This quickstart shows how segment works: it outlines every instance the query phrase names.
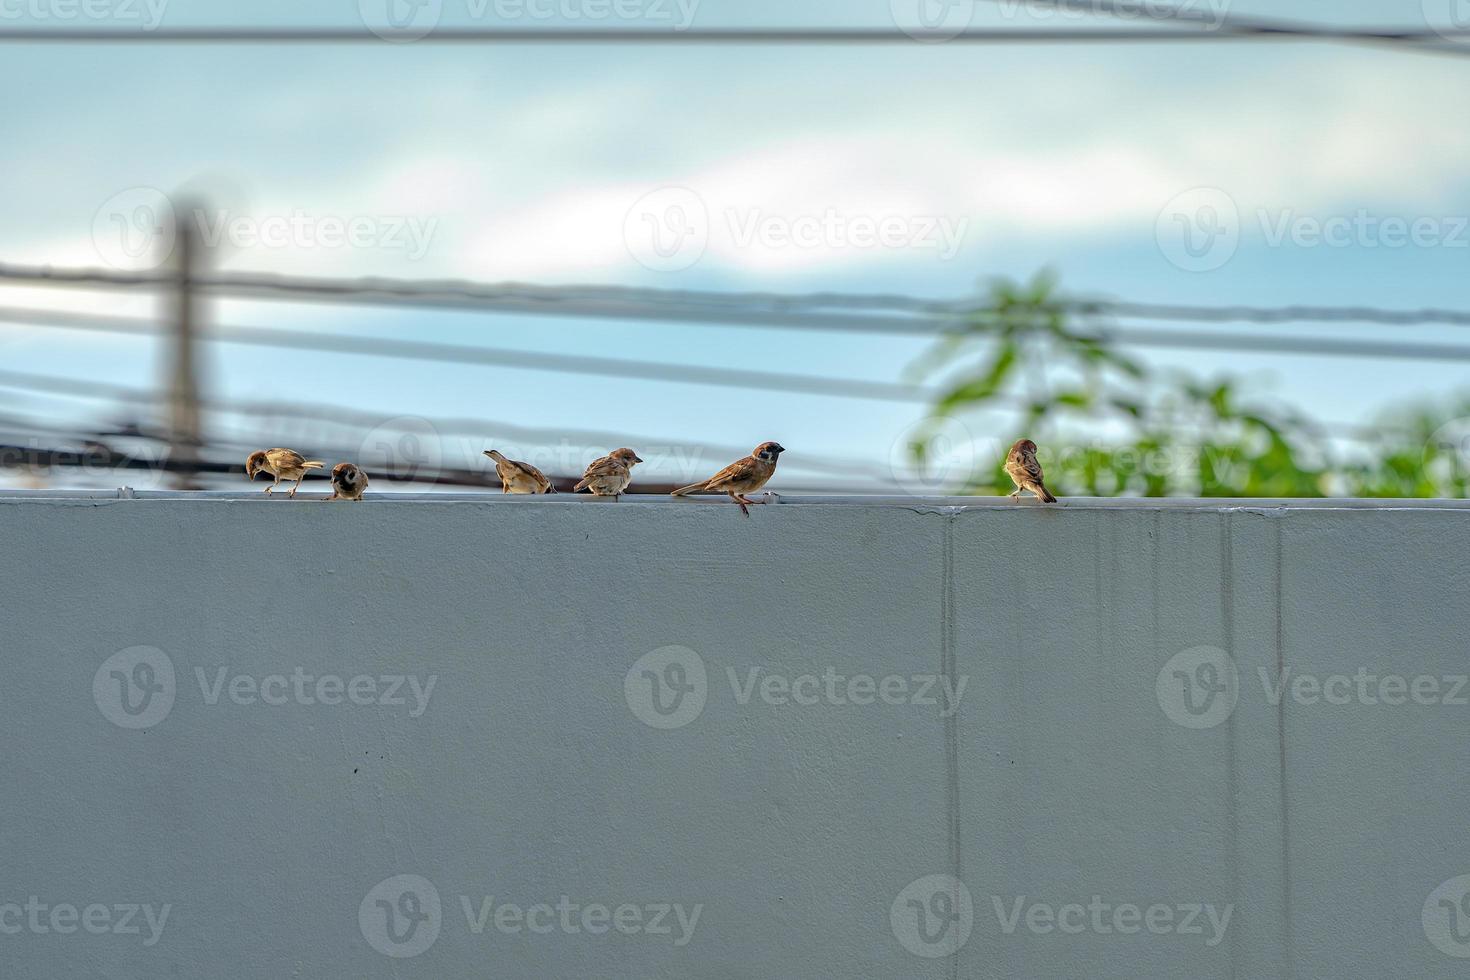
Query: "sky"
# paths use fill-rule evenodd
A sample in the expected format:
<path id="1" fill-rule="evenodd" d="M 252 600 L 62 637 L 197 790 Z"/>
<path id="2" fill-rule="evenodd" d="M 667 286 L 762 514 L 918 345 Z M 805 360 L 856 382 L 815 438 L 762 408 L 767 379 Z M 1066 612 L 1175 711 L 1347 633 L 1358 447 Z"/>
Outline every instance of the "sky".
<path id="1" fill-rule="evenodd" d="M 352 46 L 6 44 L 0 64 L 0 264 L 147 267 L 158 202 L 200 201 L 213 264 L 225 271 L 801 293 L 828 290 L 963 299 L 994 277 L 1027 278 L 1050 267 L 1069 293 L 1160 303 L 1470 308 L 1470 130 L 1458 119 L 1470 88 L 1470 58 L 1331 43 L 908 45 L 896 47 L 477 46 L 379 42 Z M 783 442 L 794 485 L 832 485 L 837 476 L 800 472 L 802 455 L 859 462 L 903 483 L 903 449 L 924 405 L 209 344 L 203 365 L 209 399 L 341 406 L 400 430 L 417 424 L 444 459 L 468 462 L 493 443 L 570 473 L 606 447 L 574 437 L 558 448 L 523 431 L 628 434 L 644 443 L 651 477 L 692 480 L 729 461 L 686 448 Z M 926 344 L 901 337 L 232 301 L 214 310 L 219 322 L 870 380 L 898 381 Z M 919 0 L 422 0 L 438 26 L 694 28 L 911 25 Z M 1465 390 L 1463 363 L 1150 350 L 1151 363 L 1245 378 L 1254 398 L 1297 405 L 1328 421 L 1368 423 L 1388 406 Z M 375 26 L 387 0 L 302 4 L 259 0 L 0 0 L 0 28 L 247 26 Z M 143 388 L 159 382 L 160 353 L 148 340 L 0 323 L 3 368 Z M 1460 0 L 1192 2 L 1192 11 L 1377 26 L 1470 26 Z M 1016 1 L 958 0 L 929 10 L 983 28 L 1107 28 L 1106 17 L 1030 13 Z M 2 305 L 151 316 L 158 308 L 140 297 L 0 287 Z M 0 413 L 70 422 L 120 417 L 115 403 L 0 391 Z M 1455 341 L 1460 327 L 1272 327 L 1278 333 Z M 482 437 L 402 419 L 493 419 Z M 1003 422 L 984 417 L 969 423 L 984 437 Z M 1393 222 L 1418 229 L 1416 240 L 1398 241 Z M 1232 233 L 1202 239 L 1219 215 Z M 1311 231 L 1324 224 L 1342 235 L 1322 242 Z"/>

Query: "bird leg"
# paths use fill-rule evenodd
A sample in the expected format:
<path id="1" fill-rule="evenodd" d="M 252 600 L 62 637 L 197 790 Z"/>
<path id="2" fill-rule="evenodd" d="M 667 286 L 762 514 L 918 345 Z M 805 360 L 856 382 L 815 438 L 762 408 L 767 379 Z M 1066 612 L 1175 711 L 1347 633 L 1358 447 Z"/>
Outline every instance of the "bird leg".
<path id="1" fill-rule="evenodd" d="M 743 494 L 739 494 L 733 491 L 729 491 L 729 495 L 733 501 L 737 503 L 743 513 L 747 518 L 750 516 L 747 504 L 756 502 L 748 499 Z"/>
<path id="2" fill-rule="evenodd" d="M 297 479 L 288 496 L 293 499 L 302 482 L 304 475 Z"/>
<path id="3" fill-rule="evenodd" d="M 1014 500 L 1018 500 L 1022 491 L 1020 487 L 1018 487 L 1008 496 Z"/>
<path id="4" fill-rule="evenodd" d="M 280 476 L 276 476 L 272 485 L 266 488 L 265 494 L 269 496 L 278 485 L 280 480 Z"/>

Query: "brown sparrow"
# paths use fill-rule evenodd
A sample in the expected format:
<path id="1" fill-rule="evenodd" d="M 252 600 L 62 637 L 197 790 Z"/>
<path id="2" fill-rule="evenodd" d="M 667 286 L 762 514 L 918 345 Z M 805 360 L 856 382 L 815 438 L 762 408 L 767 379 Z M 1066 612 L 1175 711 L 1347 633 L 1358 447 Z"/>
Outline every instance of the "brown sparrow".
<path id="1" fill-rule="evenodd" d="M 1010 449 L 1005 462 L 1005 470 L 1017 488 L 1009 495 L 1013 498 L 1019 498 L 1022 491 L 1030 491 L 1046 503 L 1054 503 L 1058 501 L 1046 488 L 1042 469 L 1037 459 L 1037 445 L 1029 439 L 1023 439 L 1016 442 Z"/>
<path id="2" fill-rule="evenodd" d="M 274 476 L 274 483 L 264 491 L 269 496 L 282 479 L 297 481 L 288 495 L 294 498 L 301 482 L 310 470 L 324 468 L 324 463 L 320 461 L 307 461 L 298 453 L 292 450 L 283 448 L 274 448 L 264 451 L 256 451 L 247 458 L 246 471 L 252 482 L 259 473 L 263 472 Z"/>
<path id="3" fill-rule="evenodd" d="M 574 487 L 575 491 L 587 489 L 596 496 L 608 496 L 619 498 L 631 481 L 631 468 L 642 461 L 632 449 L 620 448 L 596 460 L 587 467 L 583 479 Z"/>
<path id="4" fill-rule="evenodd" d="M 495 467 L 502 484 L 503 493 L 511 494 L 537 494 L 556 493 L 555 488 L 551 482 L 540 470 L 528 463 L 510 460 L 497 450 L 485 450 L 483 454 L 489 457 L 495 462 Z"/>
<path id="5" fill-rule="evenodd" d="M 343 499 L 353 501 L 360 501 L 369 483 L 367 475 L 357 466 L 348 462 L 341 462 L 332 469 L 331 480 L 334 493 L 327 500 Z"/>
<path id="6" fill-rule="evenodd" d="M 784 452 L 784 447 L 775 442 L 768 441 L 757 446 L 751 455 L 729 465 L 708 480 L 672 491 L 672 496 L 683 496 L 700 492 L 724 492 L 739 505 L 745 516 L 749 516 L 747 504 L 764 502 L 749 499 L 747 495 L 762 489 L 774 474 L 780 454 Z"/>

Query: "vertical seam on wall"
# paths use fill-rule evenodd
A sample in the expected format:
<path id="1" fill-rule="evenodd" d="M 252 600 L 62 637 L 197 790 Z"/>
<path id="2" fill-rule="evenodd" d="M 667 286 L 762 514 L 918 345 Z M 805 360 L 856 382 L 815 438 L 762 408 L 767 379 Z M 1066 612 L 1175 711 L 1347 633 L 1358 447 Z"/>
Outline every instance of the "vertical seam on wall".
<path id="1" fill-rule="evenodd" d="M 1229 867 L 1232 900 L 1239 904 L 1241 889 L 1239 853 L 1239 800 L 1236 744 L 1237 728 L 1235 722 L 1237 712 L 1232 711 L 1226 722 L 1226 768 L 1228 776 L 1226 804 L 1228 809 L 1227 863 Z M 1234 574 L 1232 513 L 1226 509 L 1220 516 L 1220 546 L 1222 570 L 1221 592 L 1222 612 L 1222 643 L 1227 654 L 1234 663 L 1237 653 L 1235 647 L 1233 578 Z M 1232 938 L 1228 972 L 1232 978 L 1236 978 L 1241 951 L 1241 936 L 1238 928 Z M 1237 708 L 1240 682 L 1238 671 L 1236 680 Z"/>
<path id="2" fill-rule="evenodd" d="M 1287 697 L 1280 697 L 1277 704 L 1279 801 L 1280 810 L 1281 854 L 1284 965 L 1286 978 L 1294 977 L 1292 878 L 1290 856 L 1290 834 L 1288 800 L 1288 767 L 1286 716 Z M 1272 522 L 1274 530 L 1274 580 L 1275 592 L 1274 641 L 1278 679 L 1284 679 L 1284 611 L 1283 582 L 1283 522 L 1288 518 L 1284 511 Z"/>
<path id="3" fill-rule="evenodd" d="M 945 746 L 945 763 L 948 855 L 951 872 L 955 880 L 964 882 L 961 840 L 959 778 L 958 705 L 952 705 L 956 709 L 943 719 L 943 734 Z M 954 529 L 958 514 L 950 513 L 944 523 L 942 551 L 941 622 L 940 626 L 941 658 L 940 671 L 948 690 L 955 690 L 956 658 L 954 638 L 955 587 L 954 574 Z M 948 970 L 951 980 L 959 980 L 960 956 L 957 950 L 951 957 Z"/>

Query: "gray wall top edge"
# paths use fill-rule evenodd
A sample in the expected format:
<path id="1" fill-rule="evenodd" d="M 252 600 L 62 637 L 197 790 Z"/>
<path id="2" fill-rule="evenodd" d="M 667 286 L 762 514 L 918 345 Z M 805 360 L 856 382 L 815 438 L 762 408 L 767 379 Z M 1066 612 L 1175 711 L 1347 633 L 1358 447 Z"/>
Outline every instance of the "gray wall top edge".
<path id="1" fill-rule="evenodd" d="M 1373 511 L 1434 510 L 1470 512 L 1470 500 L 1445 499 L 1275 498 L 1063 498 L 1059 504 L 1045 506 L 1029 498 L 1016 502 L 1007 497 L 868 495 L 781 495 L 777 506 L 829 506 L 890 508 L 955 512 L 993 510 L 1044 510 L 1206 511 L 1211 512 L 1320 510 L 1368 510 Z M 633 506 L 686 507 L 706 505 L 732 506 L 724 497 L 707 496 L 675 500 L 663 495 L 627 495 L 619 502 L 582 495 L 560 494 L 534 497 L 487 492 L 431 493 L 374 491 L 362 502 L 369 504 L 450 504 L 467 503 L 515 506 Z M 187 501 L 203 503 L 256 502 L 263 504 L 282 504 L 285 493 L 268 497 L 260 492 L 144 490 L 121 488 L 114 490 L 0 490 L 0 504 L 42 503 Z M 301 492 L 299 501 L 322 501 L 328 495 L 320 492 Z"/>

